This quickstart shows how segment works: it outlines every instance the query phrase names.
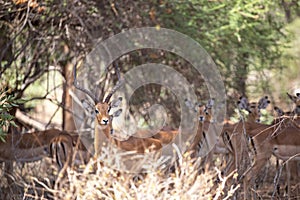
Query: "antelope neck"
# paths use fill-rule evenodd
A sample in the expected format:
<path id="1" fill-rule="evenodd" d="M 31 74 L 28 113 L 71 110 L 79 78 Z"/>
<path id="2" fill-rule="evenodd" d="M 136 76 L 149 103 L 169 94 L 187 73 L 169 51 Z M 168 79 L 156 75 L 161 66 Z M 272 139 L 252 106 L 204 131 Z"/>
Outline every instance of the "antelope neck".
<path id="1" fill-rule="evenodd" d="M 101 130 L 105 136 L 109 139 L 111 139 L 111 135 L 112 127 L 111 122 L 107 124 L 106 125 L 98 124 L 101 128 Z"/>

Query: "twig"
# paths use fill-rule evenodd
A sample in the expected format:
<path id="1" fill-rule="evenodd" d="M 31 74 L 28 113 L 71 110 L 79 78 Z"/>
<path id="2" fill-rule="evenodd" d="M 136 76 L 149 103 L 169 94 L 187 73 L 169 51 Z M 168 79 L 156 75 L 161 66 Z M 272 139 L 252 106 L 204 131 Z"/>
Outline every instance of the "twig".
<path id="1" fill-rule="evenodd" d="M 221 185 L 218 187 L 216 195 L 215 194 L 214 200 L 215 200 L 219 199 L 224 190 L 224 189 L 226 185 L 227 180 L 233 176 L 236 172 L 235 170 L 228 175 L 229 176 L 222 177 L 221 172 L 220 170 L 215 167 L 215 169 L 217 172 L 219 178 L 221 182 Z M 238 184 L 238 185 L 234 187 L 232 185 L 230 190 L 231 191 L 229 191 L 227 196 L 223 199 L 229 199 L 235 192 L 240 186 L 240 184 Z"/>

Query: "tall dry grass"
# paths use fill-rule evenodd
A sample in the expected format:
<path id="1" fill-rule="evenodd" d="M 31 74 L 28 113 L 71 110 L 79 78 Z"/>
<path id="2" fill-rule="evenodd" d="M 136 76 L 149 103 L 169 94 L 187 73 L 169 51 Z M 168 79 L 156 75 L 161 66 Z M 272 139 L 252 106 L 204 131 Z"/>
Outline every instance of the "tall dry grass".
<path id="1" fill-rule="evenodd" d="M 31 168 L 29 162 L 22 170 L 27 172 L 26 174 L 15 171 L 16 186 L 12 191 L 11 187 L 6 191 L 0 191 L 9 194 L 4 198 L 15 199 L 95 199 L 190 199 L 226 199 L 230 197 L 239 186 L 231 187 L 226 187 L 226 181 L 229 179 L 221 176 L 221 172 L 216 168 L 204 174 L 199 164 L 201 160 L 192 161 L 185 155 L 173 165 L 165 159 L 159 158 L 154 159 L 153 155 L 139 157 L 145 165 L 138 164 L 137 159 L 126 162 L 135 156 L 131 153 L 121 153 L 104 146 L 101 156 L 98 160 L 91 159 L 89 163 L 83 166 L 79 167 L 68 168 L 64 176 L 58 176 L 54 166 L 49 164 L 49 160 L 43 160 L 38 167 Z M 128 168 L 128 163 L 131 163 L 129 171 L 123 169 L 126 164 Z"/>

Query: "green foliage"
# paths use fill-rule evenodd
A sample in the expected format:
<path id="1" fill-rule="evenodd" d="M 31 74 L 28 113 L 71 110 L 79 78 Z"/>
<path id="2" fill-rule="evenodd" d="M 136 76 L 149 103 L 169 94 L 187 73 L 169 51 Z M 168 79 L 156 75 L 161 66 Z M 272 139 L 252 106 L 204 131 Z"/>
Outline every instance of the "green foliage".
<path id="1" fill-rule="evenodd" d="M 239 122 L 242 117 L 245 122 L 249 114 L 249 112 L 245 110 L 240 110 L 236 108 L 234 111 L 234 114 L 230 117 L 230 121 L 234 122 L 235 123 Z M 261 109 L 261 112 L 260 123 L 265 124 L 271 124 L 273 122 L 274 118 L 272 114 L 265 109 Z"/>
<path id="2" fill-rule="evenodd" d="M 2 52 L 0 67 L 0 78 L 12 88 L 12 93 L 18 98 L 37 96 L 43 92 L 38 85 L 42 76 L 50 71 L 55 70 L 63 73 L 63 66 L 74 58 L 78 59 L 81 55 L 87 55 L 94 46 L 97 39 L 102 40 L 130 28 L 154 26 L 173 29 L 190 36 L 201 44 L 212 57 L 222 73 L 229 98 L 249 94 L 252 90 L 251 96 L 259 96 L 263 93 L 269 95 L 276 85 L 269 81 L 277 72 L 282 74 L 284 63 L 279 62 L 285 49 L 290 43 L 289 33 L 286 29 L 286 7 L 292 10 L 292 14 L 299 13 L 299 3 L 293 3 L 288 2 L 283 6 L 284 1 L 260 0 L 187 0 L 143 1 L 132 1 L 126 0 L 112 3 L 105 1 L 65 1 L 61 2 L 50 0 L 39 4 L 45 8 L 42 12 L 28 6 L 26 2 L 17 4 L 13 1 L 2 3 L 0 9 L 3 16 L 0 20 L 0 45 Z M 198 96 L 202 97 L 208 93 L 200 87 L 204 84 L 199 75 L 190 70 L 185 70 L 188 63 L 183 63 L 182 59 L 167 53 L 162 53 L 155 51 L 142 50 L 125 55 L 130 59 L 118 59 L 121 73 L 126 73 L 131 67 L 148 62 L 168 63 L 183 74 L 195 87 Z M 147 101 L 153 97 L 153 103 L 157 98 L 153 95 L 145 94 L 146 88 L 139 96 L 147 96 Z M 160 56 L 151 58 L 147 52 L 152 52 Z M 299 68 L 295 67 L 291 75 L 296 76 Z M 175 100 L 169 93 L 163 99 Z M 115 83 L 117 79 L 112 76 L 110 82 Z M 141 103 L 142 99 L 135 98 Z M 175 108 L 171 105 L 169 110 Z M 153 91 L 159 92 L 159 88 Z M 291 83 L 283 80 L 282 82 Z"/>
<path id="3" fill-rule="evenodd" d="M 300 86 L 300 77 L 299 79 L 300 71 L 300 57 L 299 59 L 300 51 L 300 18 L 296 18 L 292 23 L 286 25 L 286 28 L 291 35 L 290 47 L 285 49 L 282 57 L 280 60 L 282 68 L 281 70 L 273 70 L 267 75 L 271 77 L 269 83 L 270 89 L 275 98 L 273 102 L 278 106 L 286 110 L 290 110 L 290 101 L 286 94 L 286 92 L 294 93 Z"/>
<path id="4" fill-rule="evenodd" d="M 15 117 L 8 113 L 13 107 L 17 107 L 18 105 L 18 101 L 11 95 L 7 95 L 7 92 L 0 90 L 0 140 L 4 141 L 4 137 L 7 132 L 7 130 L 10 125 L 15 126 L 17 126 L 16 125 L 13 120 L 14 118 Z"/>
<path id="5" fill-rule="evenodd" d="M 267 111 L 266 109 L 262 109 L 261 112 L 261 117 L 260 119 L 262 124 L 271 124 L 273 122 L 274 118 L 275 117 L 271 114 L 273 113 L 267 112 Z"/>
<path id="6" fill-rule="evenodd" d="M 242 118 L 244 121 L 247 117 L 249 113 L 248 111 L 244 110 L 240 110 L 236 108 L 235 107 L 233 115 L 230 117 L 230 121 L 234 122 L 232 123 L 236 123 L 239 122 Z"/>
<path id="7" fill-rule="evenodd" d="M 247 0 L 243 1 L 237 0 L 233 1 L 229 0 L 221 1 L 197 0 L 189 1 L 169 1 L 161 7 L 167 8 L 172 10 L 172 14 L 163 14 L 163 18 L 167 27 L 177 30 L 190 36 L 199 42 L 208 52 L 213 58 L 224 76 L 224 79 L 228 88 L 233 88 L 241 93 L 245 93 L 247 76 L 252 70 L 259 71 L 267 69 L 280 68 L 280 66 L 277 62 L 281 56 L 282 52 L 289 40 L 288 34 L 284 30 L 284 16 L 280 10 L 278 2 L 267 0 Z"/>

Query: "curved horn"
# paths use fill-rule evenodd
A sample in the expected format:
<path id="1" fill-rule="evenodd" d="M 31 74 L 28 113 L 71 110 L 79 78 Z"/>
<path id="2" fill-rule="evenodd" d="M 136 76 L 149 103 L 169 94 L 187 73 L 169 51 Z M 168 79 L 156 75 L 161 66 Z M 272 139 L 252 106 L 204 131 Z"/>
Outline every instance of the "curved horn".
<path id="1" fill-rule="evenodd" d="M 116 74 L 117 74 L 118 80 L 120 80 L 120 72 L 119 68 L 117 64 L 114 65 Z"/>
<path id="2" fill-rule="evenodd" d="M 74 79 L 73 84 L 75 87 L 77 89 L 83 92 L 88 95 L 93 99 L 94 103 L 100 102 L 99 101 L 93 93 L 86 89 L 79 86 L 76 79 L 77 75 L 77 71 L 76 73 L 77 67 L 77 63 L 76 63 L 73 69 L 73 73 Z"/>
<path id="3" fill-rule="evenodd" d="M 119 80 L 118 82 L 107 96 L 104 101 L 105 103 L 109 103 L 109 101 L 112 95 L 123 85 L 124 81 L 125 80 Z"/>
<path id="4" fill-rule="evenodd" d="M 290 94 L 288 92 L 286 93 L 289 98 L 293 101 L 294 101 L 294 96 Z"/>

